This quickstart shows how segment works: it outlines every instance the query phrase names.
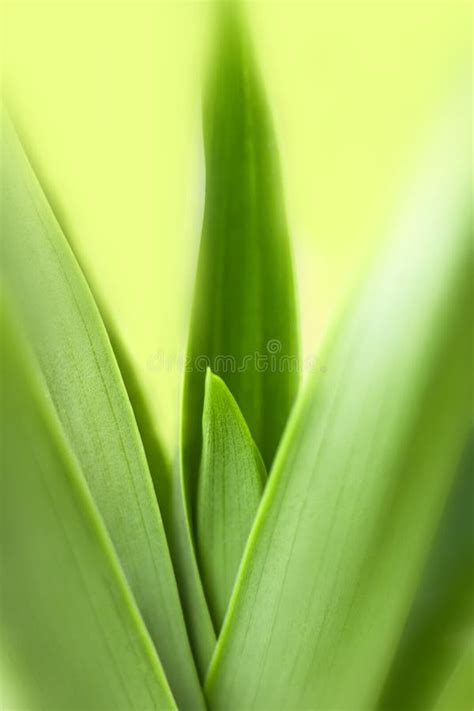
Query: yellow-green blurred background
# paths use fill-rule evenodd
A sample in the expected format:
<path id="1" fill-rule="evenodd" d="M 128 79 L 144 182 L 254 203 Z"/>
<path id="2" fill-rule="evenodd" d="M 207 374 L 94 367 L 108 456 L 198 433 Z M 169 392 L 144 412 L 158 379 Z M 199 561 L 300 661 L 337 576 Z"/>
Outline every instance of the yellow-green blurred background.
<path id="1" fill-rule="evenodd" d="M 183 350 L 186 334 L 186 312 L 198 242 L 204 187 L 200 125 L 200 78 L 208 41 L 209 4 L 200 2 L 89 1 L 29 2 L 18 1 L 3 3 L 2 38 L 5 96 L 38 171 L 91 277 L 112 312 L 131 350 L 170 450 L 176 445 L 180 371 L 172 362 Z M 459 77 L 470 67 L 471 3 L 450 1 L 302 2 L 250 2 L 248 10 L 276 124 L 282 158 L 287 207 L 296 261 L 304 354 L 314 353 L 337 307 L 390 222 L 426 131 Z M 170 359 L 170 367 L 163 367 L 163 357 Z"/>

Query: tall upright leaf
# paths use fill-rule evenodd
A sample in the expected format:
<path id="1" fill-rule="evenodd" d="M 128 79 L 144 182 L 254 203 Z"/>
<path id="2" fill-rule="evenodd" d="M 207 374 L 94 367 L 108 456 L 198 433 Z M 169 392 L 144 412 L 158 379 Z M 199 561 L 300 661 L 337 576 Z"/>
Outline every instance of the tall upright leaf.
<path id="1" fill-rule="evenodd" d="M 204 100 L 204 134 L 206 169 L 206 197 L 193 316 L 188 343 L 188 368 L 185 379 L 183 415 L 183 438 L 185 475 L 190 501 L 194 501 L 196 465 L 199 459 L 201 437 L 200 425 L 204 394 L 205 362 L 225 381 L 236 400 L 267 466 L 270 466 L 296 394 L 298 383 L 298 342 L 294 283 L 277 147 L 268 106 L 244 21 L 233 3 L 221 3 L 217 39 Z"/>
<path id="2" fill-rule="evenodd" d="M 398 227 L 324 353 L 326 373 L 316 373 L 292 418 L 270 477 L 249 542 L 207 681 L 207 695 L 213 709 L 350 709 L 355 711 L 374 707 L 412 601 L 469 424 L 471 365 L 469 361 L 470 289 L 470 153 L 466 144 L 469 134 L 466 106 L 455 106 L 413 187 Z"/>
<path id="3" fill-rule="evenodd" d="M 116 549 L 122 566 L 159 654 L 177 701 L 185 708 L 200 708 L 203 704 L 201 691 L 186 631 L 167 543 L 146 460 L 131 407 L 104 327 L 86 282 L 32 171 L 8 118 L 4 114 L 2 124 L 2 269 L 6 290 L 20 313 L 38 358 L 53 403 L 70 444 Z"/>
<path id="4" fill-rule="evenodd" d="M 294 283 L 276 142 L 268 107 L 245 23 L 233 2 L 218 3 L 217 31 L 209 76 L 204 98 L 204 140 L 206 171 L 206 197 L 194 304 L 187 351 L 187 370 L 184 383 L 182 423 L 182 485 L 184 501 L 184 551 L 180 586 L 184 592 L 188 616 L 204 621 L 206 612 L 196 608 L 201 592 L 195 565 L 193 532 L 196 492 L 201 446 L 201 419 L 203 406 L 205 374 L 207 365 L 224 380 L 238 403 L 266 465 L 270 466 L 296 394 L 298 385 L 298 342 Z"/>
<path id="5" fill-rule="evenodd" d="M 261 497 L 266 479 L 265 468 L 260 454 L 251 437 L 247 426 L 234 399 L 223 381 L 217 376 L 207 371 L 203 418 L 203 447 L 199 479 L 197 501 L 196 531 L 199 559 L 206 591 L 215 626 L 220 630 L 245 546 Z"/>
<path id="6" fill-rule="evenodd" d="M 159 660 L 127 584 L 115 552 L 64 434 L 37 366 L 1 302 L 0 311 L 1 378 L 2 386 L 1 411 L 1 487 L 0 546 L 2 577 L 2 603 L 0 609 L 1 651 L 21 678 L 24 692 L 32 708 L 51 709 L 134 709 L 138 710 L 177 709 Z"/>

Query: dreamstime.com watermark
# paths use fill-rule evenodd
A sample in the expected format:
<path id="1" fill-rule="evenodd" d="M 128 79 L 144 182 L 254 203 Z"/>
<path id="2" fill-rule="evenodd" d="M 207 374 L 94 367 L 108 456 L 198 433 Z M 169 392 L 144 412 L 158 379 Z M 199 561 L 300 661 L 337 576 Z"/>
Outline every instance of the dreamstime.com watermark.
<path id="1" fill-rule="evenodd" d="M 313 372 L 318 370 L 323 373 L 326 371 L 326 366 L 319 363 L 317 358 L 301 358 L 283 353 L 282 343 L 277 339 L 271 339 L 266 342 L 264 352 L 258 351 L 244 355 L 238 358 L 232 355 L 221 354 L 211 357 L 204 355 L 191 356 L 158 350 L 149 356 L 147 365 L 149 370 L 155 372 L 192 372 L 205 373 L 209 367 L 216 374 L 242 373 L 248 371 L 258 372 L 287 373 L 300 373 Z"/>

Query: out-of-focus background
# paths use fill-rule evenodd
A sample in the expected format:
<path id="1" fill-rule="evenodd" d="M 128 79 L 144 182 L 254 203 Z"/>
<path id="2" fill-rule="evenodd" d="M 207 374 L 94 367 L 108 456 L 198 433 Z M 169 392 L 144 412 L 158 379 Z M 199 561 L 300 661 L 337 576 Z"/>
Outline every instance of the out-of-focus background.
<path id="1" fill-rule="evenodd" d="M 185 345 L 188 304 L 199 237 L 204 187 L 200 125 L 200 84 L 208 40 L 209 4 L 201 2 L 120 0 L 43 2 L 18 0 L 3 4 L 3 79 L 6 99 L 42 181 L 95 286 L 99 289 L 131 351 L 170 451 L 176 447 L 180 374 L 179 360 Z M 279 138 L 288 213 L 296 262 L 304 355 L 314 355 L 330 322 L 358 274 L 389 226 L 426 132 L 461 77 L 470 70 L 471 2 L 391 0 L 291 2 L 253 2 L 247 6 Z"/>

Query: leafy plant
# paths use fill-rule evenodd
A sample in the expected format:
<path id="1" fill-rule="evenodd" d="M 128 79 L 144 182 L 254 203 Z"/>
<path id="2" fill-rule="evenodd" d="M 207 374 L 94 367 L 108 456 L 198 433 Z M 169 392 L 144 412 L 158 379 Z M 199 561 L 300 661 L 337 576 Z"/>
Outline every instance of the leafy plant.
<path id="1" fill-rule="evenodd" d="M 300 364 L 293 273 L 275 138 L 262 84 L 242 16 L 227 2 L 220 10 L 215 53 L 205 94 L 206 202 L 183 393 L 181 451 L 175 474 L 170 474 L 153 419 L 115 327 L 95 299 L 5 112 L 2 118 L 2 476 L 2 655 L 21 680 L 26 709 L 188 709 L 333 710 L 470 708 L 469 667 L 472 656 L 473 540 L 470 524 L 472 489 L 472 445 L 457 468 L 470 425 L 470 231 L 469 156 L 459 137 L 467 134 L 463 107 L 457 104 L 435 139 L 395 229 L 337 323 L 301 395 L 298 391 Z"/>

